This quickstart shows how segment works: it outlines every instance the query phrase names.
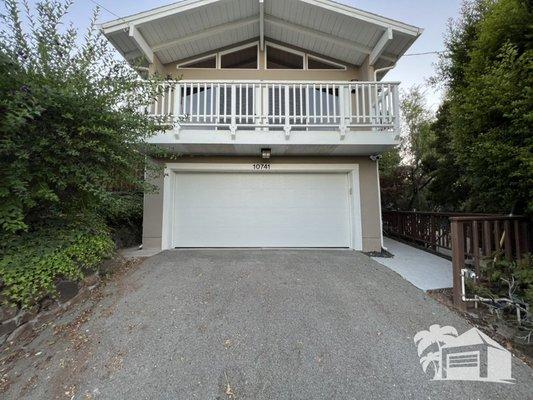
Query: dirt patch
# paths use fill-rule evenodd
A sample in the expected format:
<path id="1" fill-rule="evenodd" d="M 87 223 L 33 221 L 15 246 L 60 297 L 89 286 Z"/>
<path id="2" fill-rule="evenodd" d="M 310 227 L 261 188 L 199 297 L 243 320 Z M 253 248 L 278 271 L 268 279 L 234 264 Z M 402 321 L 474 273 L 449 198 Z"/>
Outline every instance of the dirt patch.
<path id="1" fill-rule="evenodd" d="M 101 285 L 92 291 L 87 298 L 68 309 L 59 311 L 55 319 L 40 326 L 26 335 L 18 339 L 16 343 L 7 344 L 0 353 L 0 398 L 25 398 L 29 397 L 55 399 L 71 399 L 78 395 L 77 390 L 81 373 L 87 368 L 99 339 L 98 332 L 89 330 L 89 321 L 98 319 L 101 315 L 100 310 L 108 308 L 117 303 L 127 290 L 133 290 L 132 284 L 127 282 L 127 277 L 142 263 L 143 259 L 127 259 L 120 258 L 115 261 L 113 272 L 103 277 Z M 121 364 L 120 358 L 113 358 L 110 363 L 110 370 L 117 371 Z"/>

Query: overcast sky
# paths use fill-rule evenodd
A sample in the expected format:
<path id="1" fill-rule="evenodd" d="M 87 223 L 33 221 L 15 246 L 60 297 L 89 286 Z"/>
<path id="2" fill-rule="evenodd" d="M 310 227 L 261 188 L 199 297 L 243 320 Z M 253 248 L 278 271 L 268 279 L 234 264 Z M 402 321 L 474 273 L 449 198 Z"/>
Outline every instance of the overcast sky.
<path id="1" fill-rule="evenodd" d="M 424 32 L 407 53 L 418 53 L 442 50 L 443 46 L 443 37 L 448 19 L 457 16 L 460 8 L 461 0 L 338 0 L 339 2 L 354 6 L 363 10 L 375 13 L 423 28 Z M 436 54 L 419 56 L 403 57 L 395 69 L 387 75 L 386 80 L 402 81 L 404 89 L 414 85 L 424 85 L 427 78 L 433 74 L 433 65 L 437 58 Z M 101 9 L 100 23 L 117 18 L 113 13 L 121 17 L 163 5 L 170 4 L 173 0 L 94 0 L 111 12 Z M 74 0 L 74 4 L 70 18 L 80 28 L 85 27 L 95 5 L 91 0 Z M 429 105 L 435 108 L 439 102 L 440 94 L 428 87 L 427 96 Z M 30 0 L 30 4 L 36 1 Z"/>

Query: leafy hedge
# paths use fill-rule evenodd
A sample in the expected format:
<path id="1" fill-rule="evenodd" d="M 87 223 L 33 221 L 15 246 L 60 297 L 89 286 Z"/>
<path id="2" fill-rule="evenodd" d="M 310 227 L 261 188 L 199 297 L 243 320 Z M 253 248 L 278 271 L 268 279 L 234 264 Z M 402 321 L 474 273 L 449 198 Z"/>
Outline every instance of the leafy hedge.
<path id="1" fill-rule="evenodd" d="M 49 294 L 55 295 L 55 285 L 60 278 L 80 279 L 86 269 L 95 268 L 101 260 L 112 252 L 114 245 L 112 238 L 122 232 L 124 225 L 135 225 L 140 215 L 141 194 L 150 188 L 143 179 L 146 162 L 147 138 L 161 130 L 161 122 L 143 112 L 161 91 L 161 80 L 156 77 L 141 80 L 137 71 L 124 61 L 117 58 L 115 52 L 96 26 L 97 11 L 93 16 L 86 33 L 82 38 L 73 26 L 64 20 L 72 4 L 72 0 L 39 0 L 29 4 L 16 0 L 3 0 L 0 24 L 0 289 L 7 301 L 25 307 L 30 306 Z M 147 67 L 146 60 L 139 60 L 140 66 Z"/>
<path id="2" fill-rule="evenodd" d="M 86 227 L 73 226 L 68 228 L 50 228 L 19 236 L 18 240 L 10 244 L 8 248 L 2 249 L 4 254 L 0 262 L 0 271 L 2 294 L 6 302 L 25 308 L 30 307 L 49 295 L 53 297 L 57 296 L 56 284 L 59 279 L 78 280 L 83 279 L 84 272 L 96 269 L 103 259 L 108 257 L 114 252 L 114 244 L 106 228 L 90 229 Z"/>

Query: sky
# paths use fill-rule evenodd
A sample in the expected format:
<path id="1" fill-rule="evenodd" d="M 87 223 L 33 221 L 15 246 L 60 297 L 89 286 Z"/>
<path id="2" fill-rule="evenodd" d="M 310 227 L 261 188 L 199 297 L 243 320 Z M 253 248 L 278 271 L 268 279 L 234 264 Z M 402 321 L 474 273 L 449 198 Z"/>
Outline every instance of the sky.
<path id="1" fill-rule="evenodd" d="M 408 51 L 407 54 L 439 51 L 443 49 L 443 37 L 446 31 L 447 23 L 450 18 L 455 18 L 459 12 L 461 0 L 336 0 L 340 2 L 370 12 L 411 24 L 424 29 L 424 33 L 420 37 Z M 103 22 L 126 16 L 160 6 L 170 4 L 172 0 L 75 0 L 69 18 L 75 25 L 83 29 L 86 27 L 96 2 L 109 11 L 102 9 L 99 22 Z M 418 85 L 424 85 L 428 106 L 435 111 L 441 99 L 441 91 L 428 86 L 426 80 L 434 74 L 434 64 L 437 60 L 437 55 L 427 55 L 403 57 L 399 62 L 395 69 L 387 74 L 386 80 L 402 82 L 403 89 Z M 37 0 L 29 0 L 31 5 Z"/>

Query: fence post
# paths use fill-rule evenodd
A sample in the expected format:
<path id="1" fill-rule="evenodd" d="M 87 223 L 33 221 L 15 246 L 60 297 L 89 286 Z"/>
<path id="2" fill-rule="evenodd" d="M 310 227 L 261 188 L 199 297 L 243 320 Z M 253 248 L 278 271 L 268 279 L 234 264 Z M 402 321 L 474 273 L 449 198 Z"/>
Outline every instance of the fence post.
<path id="1" fill-rule="evenodd" d="M 454 306 L 461 310 L 466 310 L 466 304 L 462 301 L 461 284 L 461 271 L 464 266 L 465 255 L 464 248 L 464 238 L 463 223 L 459 221 L 452 219 L 451 222 L 452 255 L 453 286 L 453 300 Z"/>

